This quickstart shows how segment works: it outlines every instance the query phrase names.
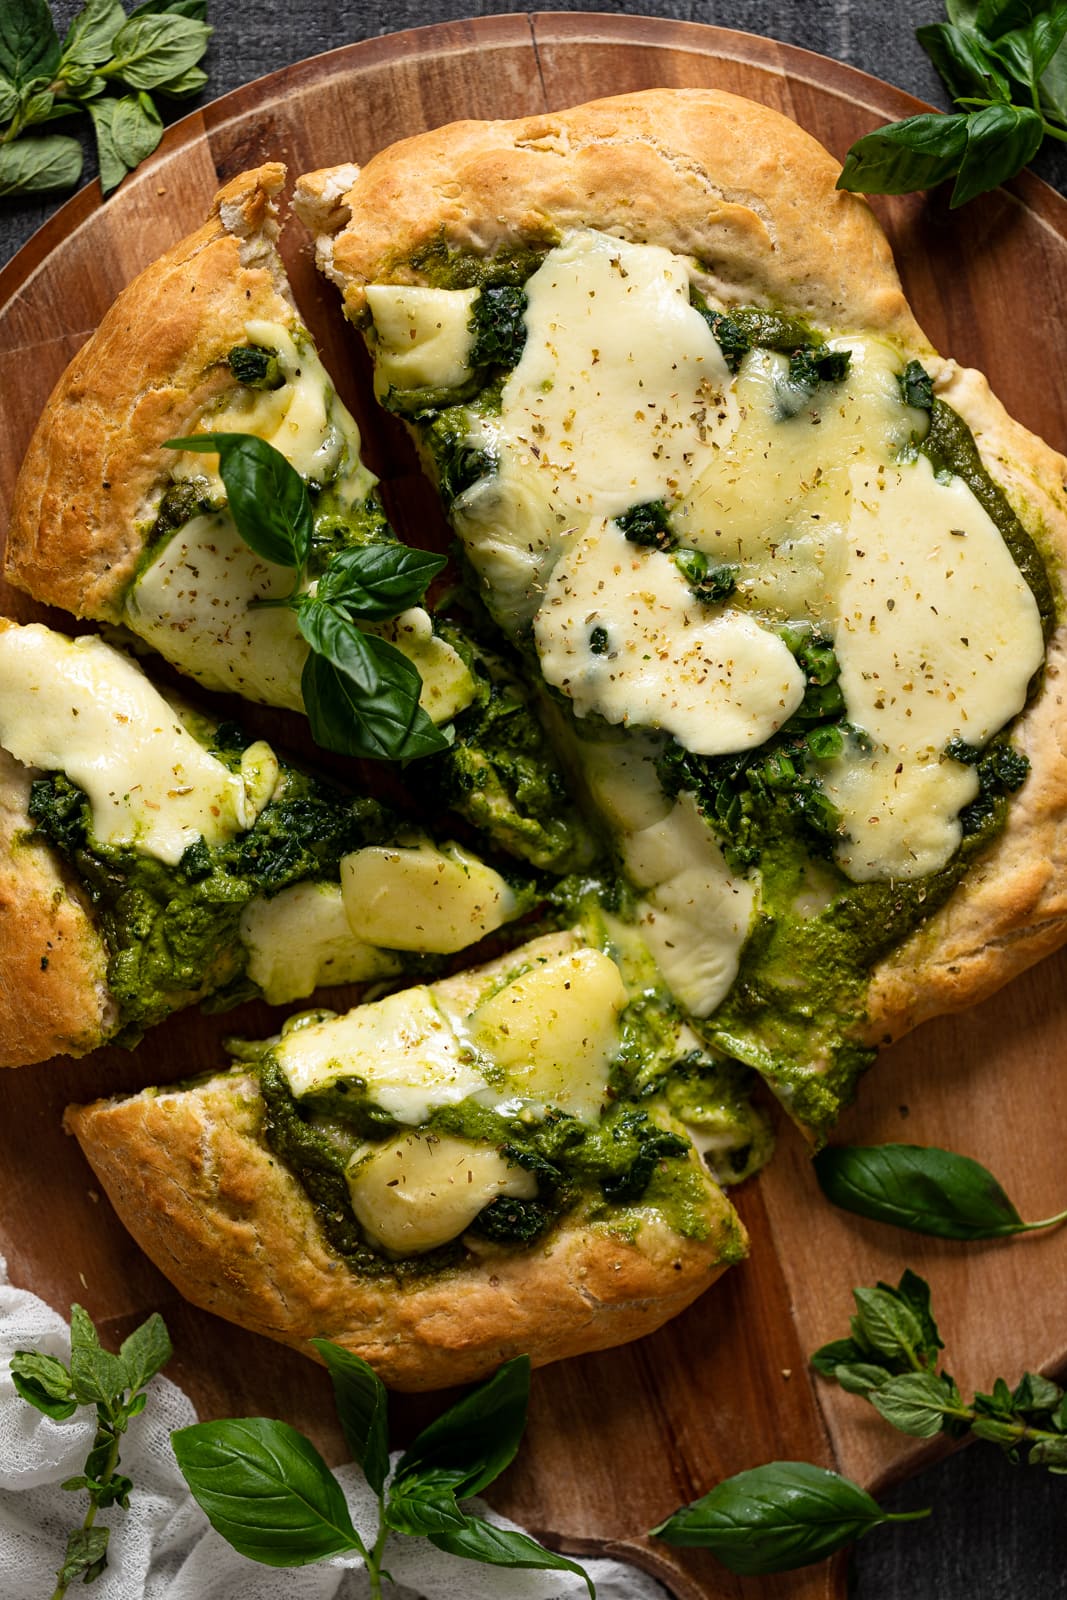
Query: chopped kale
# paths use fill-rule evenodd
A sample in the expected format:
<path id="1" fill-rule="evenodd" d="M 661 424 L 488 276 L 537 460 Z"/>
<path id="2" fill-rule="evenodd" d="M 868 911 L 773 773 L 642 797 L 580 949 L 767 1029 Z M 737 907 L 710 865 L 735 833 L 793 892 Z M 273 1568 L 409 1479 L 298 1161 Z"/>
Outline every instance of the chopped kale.
<path id="1" fill-rule="evenodd" d="M 527 336 L 525 317 L 528 302 L 525 290 L 520 287 L 506 285 L 485 287 L 473 306 L 468 326 L 475 336 L 467 359 L 470 367 L 490 367 L 513 368 L 521 356 Z"/>
<path id="2" fill-rule="evenodd" d="M 953 737 L 945 746 L 945 756 L 964 765 L 975 766 L 981 761 L 983 752 L 979 747 L 970 744 L 959 737 Z"/>
<path id="3" fill-rule="evenodd" d="M 447 508 L 465 490 L 481 478 L 496 470 L 496 459 L 491 453 L 470 443 L 470 413 L 465 406 L 452 406 L 432 414 L 426 422 L 423 438 L 433 460 L 441 496 Z"/>
<path id="4" fill-rule="evenodd" d="M 846 375 L 851 361 L 851 351 L 831 351 L 825 344 L 811 347 L 804 347 L 791 352 L 789 362 L 789 381 L 791 386 L 805 388 L 812 394 L 820 384 L 840 382 Z"/>
<path id="5" fill-rule="evenodd" d="M 965 838 L 979 833 L 993 822 L 1004 806 L 1007 795 L 1017 792 L 1029 775 L 1030 763 L 1026 756 L 1012 748 L 1005 738 L 997 738 L 982 752 L 976 765 L 979 784 L 979 796 L 960 812 L 960 821 Z"/>
<path id="6" fill-rule="evenodd" d="M 671 526 L 667 509 L 662 501 L 653 501 L 635 505 L 614 519 L 628 541 L 641 546 L 653 547 L 663 551 L 671 550 L 676 542 Z"/>
<path id="7" fill-rule="evenodd" d="M 684 548 L 674 550 L 673 558 L 676 565 L 691 587 L 697 599 L 709 605 L 722 603 L 735 592 L 740 569 L 737 565 L 723 564 L 711 567 L 705 553 L 692 549 Z"/>
<path id="8" fill-rule="evenodd" d="M 598 656 L 605 654 L 609 648 L 609 639 L 607 631 L 603 626 L 597 625 L 590 630 L 589 639 L 589 648 L 591 653 Z"/>
<path id="9" fill-rule="evenodd" d="M 552 1210 L 536 1200 L 506 1197 L 501 1197 L 489 1203 L 480 1213 L 472 1225 L 472 1231 L 500 1243 L 528 1244 L 548 1229 L 553 1219 Z"/>
<path id="10" fill-rule="evenodd" d="M 905 404 L 917 409 L 930 410 L 933 404 L 933 381 L 920 362 L 912 359 L 899 376 L 900 387 Z"/>
<path id="11" fill-rule="evenodd" d="M 273 390 L 282 386 L 285 381 L 275 349 L 254 345 L 232 347 L 228 354 L 227 361 L 233 377 L 244 386 L 264 390 Z"/>
<path id="12" fill-rule="evenodd" d="M 215 499 L 205 479 L 193 479 L 171 483 L 165 491 L 159 504 L 155 520 L 146 535 L 145 548 L 149 551 L 195 517 L 218 509 L 219 502 Z"/>

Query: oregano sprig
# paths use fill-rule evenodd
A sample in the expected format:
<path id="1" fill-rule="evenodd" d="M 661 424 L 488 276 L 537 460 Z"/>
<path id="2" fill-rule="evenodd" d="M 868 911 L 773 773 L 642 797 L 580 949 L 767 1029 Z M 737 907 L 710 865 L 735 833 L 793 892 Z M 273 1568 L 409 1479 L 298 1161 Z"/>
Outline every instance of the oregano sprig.
<path id="1" fill-rule="evenodd" d="M 181 98 L 197 93 L 208 79 L 199 64 L 213 30 L 206 23 L 206 0 L 145 0 L 127 16 L 119 0 L 86 0 L 61 42 L 45 0 L 4 0 L 0 10 L 0 196 L 73 187 L 81 176 L 83 160 L 80 140 L 65 134 L 36 134 L 31 129 L 84 112 L 90 116 L 96 140 L 102 191 L 106 194 L 157 147 L 164 125 L 152 94 Z"/>
<path id="2" fill-rule="evenodd" d="M 311 648 L 300 685 L 314 740 L 327 750 L 368 759 L 408 760 L 438 752 L 449 744 L 420 705 L 421 679 L 416 667 L 394 644 L 356 625 L 387 620 L 421 601 L 430 582 L 443 566 L 445 558 L 398 543 L 381 543 L 343 550 L 332 556 L 312 587 L 307 584 L 315 520 L 306 483 L 281 452 L 257 436 L 239 433 L 206 433 L 167 441 L 167 448 L 218 454 L 230 511 L 243 541 L 267 561 L 294 571 L 294 587 L 288 596 L 259 604 L 285 606 L 295 612 L 298 629 Z"/>
<path id="3" fill-rule="evenodd" d="M 1054 1473 L 1067 1474 L 1067 1399 L 1062 1388 L 1040 1374 L 1026 1371 L 1013 1389 L 999 1377 L 989 1393 L 979 1392 L 967 1403 L 953 1377 L 937 1367 L 942 1343 L 931 1309 L 929 1286 L 917 1275 L 907 1270 L 895 1289 L 884 1283 L 854 1290 L 857 1313 L 851 1320 L 850 1336 L 825 1345 L 813 1354 L 812 1365 L 820 1374 L 865 1399 L 898 1430 L 915 1437 L 930 1438 L 942 1432 L 957 1440 L 968 1434 L 997 1443 L 1014 1463 L 1025 1458 L 1030 1465 L 1043 1465 Z"/>
<path id="4" fill-rule="evenodd" d="M 529 1358 L 517 1357 L 427 1427 L 403 1455 L 390 1479 L 388 1435 L 388 1396 L 384 1385 L 367 1363 L 327 1339 L 312 1340 L 328 1368 L 345 1437 L 378 1502 L 378 1526 L 373 1543 L 368 1544 L 353 1526 L 339 1483 L 310 1442 L 287 1424 L 260 1418 L 196 1424 L 171 1435 L 176 1459 L 193 1495 L 219 1533 L 242 1555 L 271 1566 L 301 1566 L 343 1553 L 357 1553 L 366 1564 L 372 1600 L 381 1600 L 385 1546 L 391 1533 L 426 1537 L 443 1552 L 504 1568 L 566 1570 L 582 1576 L 595 1600 L 594 1586 L 580 1567 L 522 1533 L 501 1529 L 463 1509 L 460 1502 L 484 1490 L 513 1459 L 525 1428 L 530 1372 Z"/>
<path id="5" fill-rule="evenodd" d="M 118 1471 L 120 1442 L 131 1421 L 145 1408 L 147 1383 L 169 1360 L 173 1350 L 163 1319 L 155 1313 L 123 1342 L 117 1355 L 104 1349 L 92 1320 L 82 1306 L 74 1305 L 71 1312 L 71 1355 L 69 1367 L 55 1357 L 35 1351 L 15 1351 L 9 1366 L 16 1392 L 39 1411 L 57 1421 L 69 1419 L 80 1406 L 95 1405 L 97 1418 L 96 1434 L 82 1473 L 61 1484 L 66 1491 L 86 1491 L 90 1504 L 81 1525 L 70 1532 L 52 1600 L 62 1600 L 70 1584 L 78 1579 L 91 1584 L 106 1569 L 109 1529 L 95 1525 L 98 1511 L 117 1505 L 126 1510 L 133 1482 Z"/>
<path id="6" fill-rule="evenodd" d="M 1053 1227 L 1067 1220 L 1067 1210 L 1036 1222 L 1026 1222 L 993 1174 L 973 1159 L 938 1147 L 903 1144 L 886 1144 L 875 1146 L 828 1146 L 814 1157 L 814 1167 L 822 1192 L 837 1206 L 864 1217 L 935 1237 L 963 1240 L 988 1240 Z"/>
<path id="7" fill-rule="evenodd" d="M 1034 157 L 1046 137 L 1067 142 L 1067 0 L 946 0 L 947 20 L 920 27 L 915 35 L 941 76 L 958 110 L 948 115 L 924 113 L 881 127 L 857 141 L 849 150 L 837 187 L 860 192 L 897 194 L 930 188 L 955 177 L 950 204 L 954 208 L 1010 179 Z"/>

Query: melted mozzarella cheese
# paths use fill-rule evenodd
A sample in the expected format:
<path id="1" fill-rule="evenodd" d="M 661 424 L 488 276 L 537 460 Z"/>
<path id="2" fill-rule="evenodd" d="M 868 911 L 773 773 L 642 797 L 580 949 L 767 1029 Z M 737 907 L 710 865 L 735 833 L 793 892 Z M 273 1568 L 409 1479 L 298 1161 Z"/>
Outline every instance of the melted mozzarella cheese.
<path id="1" fill-rule="evenodd" d="M 504 1196 L 531 1199 L 538 1193 L 535 1176 L 491 1148 L 447 1135 L 414 1132 L 357 1153 L 346 1170 L 354 1215 L 371 1240 L 391 1255 L 408 1256 L 436 1248 L 461 1235 L 486 1205 Z"/>
<path id="2" fill-rule="evenodd" d="M 500 874 L 451 843 L 440 850 L 425 842 L 413 848 L 371 845 L 348 855 L 341 861 L 341 884 L 345 907 L 353 932 L 376 945 L 390 949 L 447 954 L 466 948 L 516 915 L 518 906 L 514 893 Z"/>
<path id="3" fill-rule="evenodd" d="M 840 594 L 840 619 L 836 645 L 848 715 L 874 741 L 871 755 L 836 761 L 823 786 L 840 809 L 850 837 L 836 855 L 852 879 L 925 876 L 944 865 L 960 841 L 959 809 L 977 796 L 976 771 L 944 757 L 944 746 L 955 736 L 979 748 L 1024 706 L 1028 684 L 1043 658 L 1042 628 L 1036 602 L 991 519 L 959 478 L 939 482 L 925 456 L 878 472 L 853 466 L 848 566 Z"/>
<path id="4" fill-rule="evenodd" d="M 709 608 L 698 600 L 669 554 L 630 543 L 614 522 L 598 522 L 570 541 L 552 575 L 533 627 L 544 677 L 569 696 L 579 717 L 596 712 L 607 721 L 663 729 L 696 754 L 719 754 L 761 745 L 787 720 L 803 698 L 805 678 L 782 639 L 745 613 L 731 608 Z M 603 649 L 594 650 L 598 629 Z"/>
<path id="5" fill-rule="evenodd" d="M 251 826 L 277 782 L 277 764 L 266 745 L 248 750 L 248 784 L 202 747 L 136 665 L 97 637 L 68 639 L 37 624 L 0 630 L 0 743 L 26 765 L 64 773 L 89 796 L 94 837 L 103 845 L 129 845 L 172 865 L 199 837 L 214 845 Z"/>
<path id="6" fill-rule="evenodd" d="M 376 376 L 382 386 L 406 390 L 422 388 L 458 388 L 472 376 L 468 361 L 473 337 L 469 324 L 474 303 L 479 297 L 479 289 L 447 290 L 421 286 L 369 285 L 365 293 L 373 321 Z"/>
<path id="7" fill-rule="evenodd" d="M 239 933 L 248 955 L 247 974 L 270 1004 L 282 1004 L 308 995 L 319 986 L 352 983 L 394 975 L 401 969 L 397 958 L 354 935 L 344 909 L 340 887 L 329 882 L 297 883 L 271 898 L 257 897 L 243 909 Z"/>

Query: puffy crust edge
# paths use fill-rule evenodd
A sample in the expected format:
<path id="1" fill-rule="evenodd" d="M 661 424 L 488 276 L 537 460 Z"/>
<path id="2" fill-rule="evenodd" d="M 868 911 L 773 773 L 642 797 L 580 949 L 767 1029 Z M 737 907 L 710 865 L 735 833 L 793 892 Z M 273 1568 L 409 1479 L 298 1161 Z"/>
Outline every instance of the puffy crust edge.
<path id="1" fill-rule="evenodd" d="M 713 90 L 654 90 L 516 121 L 458 123 L 402 142 L 379 154 L 364 169 L 328 168 L 298 181 L 295 207 L 314 232 L 320 267 L 341 287 L 349 317 L 362 320 L 370 281 L 419 281 L 410 258 L 433 245 L 480 254 L 551 239 L 566 226 L 593 226 L 699 258 L 710 270 L 711 287 L 726 300 L 763 299 L 834 329 L 878 332 L 927 365 L 941 394 L 971 426 L 984 463 L 1040 544 L 1059 589 L 1067 572 L 1067 461 L 1007 414 L 983 376 L 936 356 L 903 297 L 887 242 L 867 204 L 834 188 L 839 166 L 817 142 L 775 111 Z M 1016 724 L 1016 738 L 1033 765 L 1001 837 L 981 856 L 947 904 L 872 973 L 862 1037 L 869 1044 L 885 1044 L 931 1016 L 975 1004 L 1067 940 L 1067 741 L 1061 713 L 1067 630 L 1061 623 L 1050 640 L 1043 690 Z"/>
<path id="2" fill-rule="evenodd" d="M 725 1268 L 718 1258 L 727 1244 L 735 1255 L 743 1234 L 727 1200 L 709 1183 L 709 1240 L 689 1242 L 649 1216 L 633 1244 L 591 1227 L 564 1224 L 543 1248 L 518 1255 L 495 1253 L 436 1279 L 413 1285 L 360 1279 L 327 1246 L 307 1196 L 296 1179 L 271 1153 L 263 1138 L 264 1106 L 253 1077 L 237 1070 L 187 1089 L 67 1108 L 65 1127 L 75 1134 L 120 1217 L 138 1243 L 185 1297 L 205 1309 L 314 1357 L 309 1339 L 323 1335 L 364 1357 L 392 1387 L 405 1390 L 431 1389 L 476 1379 L 516 1354 L 530 1353 L 535 1365 L 631 1340 L 657 1328 L 695 1299 Z"/>
<path id="3" fill-rule="evenodd" d="M 164 441 L 191 431 L 204 409 L 235 384 L 225 360 L 229 349 L 243 341 L 245 323 L 257 318 L 293 325 L 297 320 L 274 243 L 278 231 L 274 201 L 285 180 L 285 167 L 274 162 L 238 176 L 218 192 L 208 221 L 140 274 L 120 295 L 56 385 L 33 436 L 16 486 L 5 559 L 5 573 L 14 584 L 79 616 L 119 621 L 124 593 L 132 578 L 167 478 Z"/>

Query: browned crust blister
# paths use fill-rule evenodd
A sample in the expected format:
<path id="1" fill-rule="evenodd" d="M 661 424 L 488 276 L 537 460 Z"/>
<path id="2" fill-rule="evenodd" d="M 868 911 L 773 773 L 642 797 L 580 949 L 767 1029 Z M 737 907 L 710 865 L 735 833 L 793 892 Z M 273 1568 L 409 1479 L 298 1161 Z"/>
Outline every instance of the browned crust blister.
<path id="1" fill-rule="evenodd" d="M 152 522 L 168 473 L 164 441 L 190 432 L 206 407 L 235 385 L 225 359 L 230 348 L 245 342 L 244 325 L 253 318 L 293 324 L 296 317 L 273 245 L 276 230 L 273 202 L 284 181 L 285 168 L 274 162 L 235 178 L 217 195 L 209 221 L 138 276 L 120 296 L 56 385 L 33 437 L 16 488 L 5 557 L 6 577 L 32 594 L 83 617 L 120 621 L 123 596 L 142 554 L 145 527 Z"/>
<path id="2" fill-rule="evenodd" d="M 522 1352 L 538 1364 L 632 1340 L 657 1328 L 696 1298 L 724 1270 L 717 1257 L 742 1237 L 727 1200 L 708 1182 L 708 1240 L 685 1241 L 648 1211 L 634 1244 L 598 1228 L 564 1223 L 543 1243 L 518 1254 L 495 1251 L 452 1272 L 412 1284 L 359 1277 L 328 1248 L 308 1197 L 295 1177 L 271 1155 L 263 1134 L 264 1105 L 253 1077 L 228 1073 L 193 1088 L 68 1109 L 66 1125 L 76 1135 L 113 1204 L 138 1243 L 188 1300 L 210 1311 L 313 1356 L 308 1340 L 325 1335 L 369 1361 L 388 1384 L 401 1389 L 428 1389 L 472 1380 Z"/>
<path id="3" fill-rule="evenodd" d="M 986 467 L 1038 541 L 1058 590 L 1067 567 L 1067 461 L 1007 415 L 982 377 L 936 355 L 907 306 L 884 234 L 864 201 L 835 187 L 840 166 L 808 134 L 767 107 L 711 90 L 653 90 L 509 122 L 465 122 L 414 137 L 381 153 L 362 169 L 326 169 L 300 179 L 294 204 L 315 232 L 319 266 L 340 286 L 350 318 L 362 322 L 368 283 L 420 281 L 410 262 L 430 247 L 486 254 L 550 241 L 567 228 L 589 226 L 697 258 L 712 287 L 727 303 L 761 303 L 809 318 L 829 331 L 882 334 L 929 368 L 939 392 L 971 426 Z M 1016 739 L 1032 761 L 1031 775 L 1012 805 L 1005 834 L 978 860 L 949 902 L 872 974 L 864 1039 L 880 1044 L 936 1014 L 974 1004 L 1067 939 L 1067 761 L 1059 691 L 1067 657 L 1067 638 L 1061 625 L 1049 643 L 1045 687 L 1017 724 Z"/>

